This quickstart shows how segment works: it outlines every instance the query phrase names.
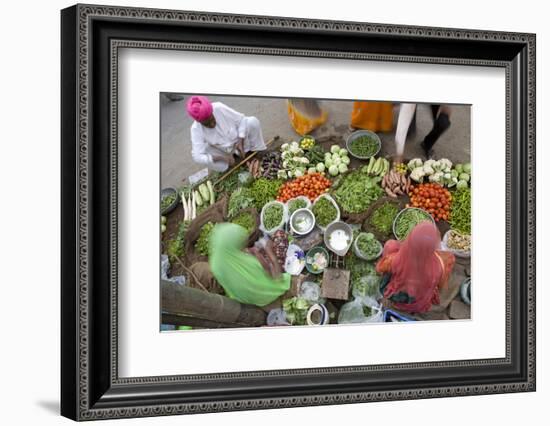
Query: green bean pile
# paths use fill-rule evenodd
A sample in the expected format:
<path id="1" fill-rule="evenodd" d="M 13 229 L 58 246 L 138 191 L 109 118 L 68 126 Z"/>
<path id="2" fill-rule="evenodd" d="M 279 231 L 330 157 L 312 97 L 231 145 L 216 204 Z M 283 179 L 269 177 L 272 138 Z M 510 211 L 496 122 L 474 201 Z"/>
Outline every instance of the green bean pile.
<path id="1" fill-rule="evenodd" d="M 378 149 L 378 141 L 373 137 L 369 135 L 362 135 L 352 140 L 349 144 L 349 149 L 351 153 L 359 157 L 370 157 L 374 155 Z"/>
<path id="2" fill-rule="evenodd" d="M 276 203 L 278 204 L 273 204 L 269 206 L 264 210 L 263 217 L 263 223 L 266 230 L 271 230 L 278 226 L 281 223 L 283 215 L 283 205 Z"/>
<path id="3" fill-rule="evenodd" d="M 410 208 L 412 209 L 407 209 L 401 213 L 397 219 L 395 230 L 396 236 L 399 240 L 404 240 L 409 234 L 416 225 L 424 221 L 428 221 L 432 222 L 430 214 L 426 211 L 414 208 Z"/>

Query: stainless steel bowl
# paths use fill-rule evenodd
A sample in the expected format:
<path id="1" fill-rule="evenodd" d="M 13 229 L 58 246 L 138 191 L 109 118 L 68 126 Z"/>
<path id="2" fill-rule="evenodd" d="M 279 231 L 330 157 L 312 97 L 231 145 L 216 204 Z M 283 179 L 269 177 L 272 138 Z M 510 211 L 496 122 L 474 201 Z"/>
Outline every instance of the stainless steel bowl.
<path id="1" fill-rule="evenodd" d="M 353 240 L 353 231 L 351 227 L 347 223 L 340 221 L 329 224 L 325 231 L 324 236 L 324 242 L 327 248 L 328 248 L 332 251 L 339 256 L 345 256 L 352 244 Z M 343 231 L 346 236 L 348 241 L 346 246 L 341 248 L 339 247 L 334 247 L 331 243 L 331 239 L 333 238 L 333 234 L 337 231 Z"/>
<path id="2" fill-rule="evenodd" d="M 301 208 L 293 212 L 290 219 L 290 227 L 292 232 L 298 235 L 305 235 L 312 231 L 315 225 L 315 217 L 312 211 L 306 208 Z"/>

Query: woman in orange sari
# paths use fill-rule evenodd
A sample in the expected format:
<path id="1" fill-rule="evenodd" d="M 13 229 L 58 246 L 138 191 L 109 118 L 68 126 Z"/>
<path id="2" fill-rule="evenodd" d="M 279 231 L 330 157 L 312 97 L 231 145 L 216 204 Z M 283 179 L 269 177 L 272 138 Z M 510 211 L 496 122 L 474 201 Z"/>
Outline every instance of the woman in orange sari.
<path id="1" fill-rule="evenodd" d="M 412 313 L 421 313 L 430 310 L 432 304 L 439 304 L 439 289 L 446 287 L 456 259 L 452 253 L 439 250 L 441 240 L 439 232 L 435 225 L 429 222 L 420 222 L 403 242 L 392 240 L 387 241 L 384 247 L 383 255 L 376 265 L 377 272 L 383 275 L 381 286 L 384 298 L 391 302 L 396 309 Z"/>
<path id="2" fill-rule="evenodd" d="M 373 102 L 355 101 L 353 104 L 353 109 L 351 115 L 351 121 L 350 126 L 355 129 L 365 129 L 377 132 L 388 132 L 392 130 L 393 126 L 393 106 L 391 102 Z"/>

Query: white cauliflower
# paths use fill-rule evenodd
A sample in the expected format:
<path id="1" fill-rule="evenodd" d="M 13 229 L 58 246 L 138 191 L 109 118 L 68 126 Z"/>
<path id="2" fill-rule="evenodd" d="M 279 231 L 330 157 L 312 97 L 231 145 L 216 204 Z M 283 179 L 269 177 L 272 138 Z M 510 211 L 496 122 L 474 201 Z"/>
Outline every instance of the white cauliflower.
<path id="1" fill-rule="evenodd" d="M 440 159 L 439 162 L 441 165 L 443 171 L 448 172 L 452 168 L 453 164 L 449 159 L 443 158 L 444 159 Z"/>
<path id="2" fill-rule="evenodd" d="M 422 167 L 423 163 L 421 159 L 419 158 L 415 158 L 411 160 L 410 160 L 407 165 L 408 167 L 411 171 L 419 167 Z"/>
<path id="3" fill-rule="evenodd" d="M 425 176 L 428 175 L 428 176 L 434 174 L 435 172 L 434 168 L 432 168 L 432 166 L 425 164 L 424 165 L 422 168 Z"/>
<path id="4" fill-rule="evenodd" d="M 422 166 L 421 166 L 413 169 L 410 176 L 411 178 L 412 179 L 417 182 L 422 182 L 423 178 L 426 175 Z"/>
<path id="5" fill-rule="evenodd" d="M 429 181 L 432 182 L 437 183 L 441 183 L 443 177 L 443 173 L 439 171 L 429 176 Z"/>
<path id="6" fill-rule="evenodd" d="M 289 148 L 289 144 L 287 143 L 285 143 L 281 145 L 281 151 L 283 151 L 283 155 L 285 150 L 286 152 Z"/>

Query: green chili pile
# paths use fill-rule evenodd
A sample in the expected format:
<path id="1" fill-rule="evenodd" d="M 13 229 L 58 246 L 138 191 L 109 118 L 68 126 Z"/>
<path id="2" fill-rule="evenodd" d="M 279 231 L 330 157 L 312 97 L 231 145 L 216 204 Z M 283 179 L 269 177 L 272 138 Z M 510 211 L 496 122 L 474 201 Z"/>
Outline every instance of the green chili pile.
<path id="1" fill-rule="evenodd" d="M 276 199 L 278 194 L 279 189 L 282 185 L 282 180 L 271 180 L 264 178 L 259 178 L 254 181 L 250 187 L 250 194 L 254 200 L 254 206 L 259 210 L 261 210 L 265 204 Z"/>
<path id="2" fill-rule="evenodd" d="M 462 188 L 455 191 L 453 195 L 453 200 L 451 210 L 450 220 L 449 221 L 452 229 L 462 234 L 471 234 L 471 192 L 470 188 Z"/>

